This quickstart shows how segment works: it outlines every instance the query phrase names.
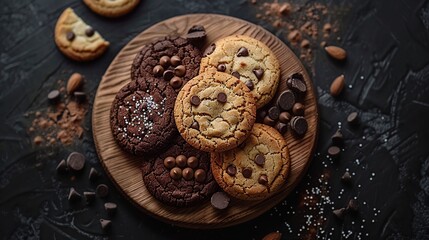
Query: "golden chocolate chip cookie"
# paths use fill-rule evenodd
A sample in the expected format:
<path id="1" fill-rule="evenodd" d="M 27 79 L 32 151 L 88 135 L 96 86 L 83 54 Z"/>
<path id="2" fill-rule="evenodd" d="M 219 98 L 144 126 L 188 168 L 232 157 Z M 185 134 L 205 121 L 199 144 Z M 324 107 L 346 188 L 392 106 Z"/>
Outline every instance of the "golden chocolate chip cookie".
<path id="1" fill-rule="evenodd" d="M 139 4 L 140 0 L 83 0 L 86 5 L 93 11 L 98 14 L 107 17 L 117 17 L 122 16 L 130 12 Z"/>
<path id="2" fill-rule="evenodd" d="M 278 131 L 267 125 L 255 123 L 251 133 L 244 143 L 237 148 L 224 152 L 211 154 L 211 166 L 213 174 L 220 187 L 230 195 L 243 200 L 258 200 L 267 198 L 277 191 L 285 183 L 290 171 L 290 157 L 286 141 Z"/>
<path id="3" fill-rule="evenodd" d="M 56 23 L 55 32 L 55 42 L 61 52 L 72 59 L 79 61 L 88 61 L 97 58 L 103 54 L 109 45 L 109 42 L 103 39 L 101 35 L 79 17 L 75 13 L 71 8 L 67 8 L 61 15 Z"/>
<path id="4" fill-rule="evenodd" d="M 208 71 L 195 77 L 186 83 L 179 93 L 175 102 L 174 115 L 177 127 L 180 133 L 187 142 L 194 147 L 203 151 L 216 152 L 225 151 L 234 148 L 243 142 L 250 133 L 256 117 L 256 108 L 254 99 L 249 89 L 239 80 L 231 75 L 225 73 L 213 71 Z"/>
<path id="5" fill-rule="evenodd" d="M 274 53 L 263 43 L 251 37 L 240 35 L 236 35 L 223 38 L 210 45 L 206 50 L 200 66 L 200 73 L 207 71 L 207 69 L 214 68 L 218 71 L 228 73 L 240 79 L 252 92 L 256 99 L 256 105 L 258 109 L 270 101 L 275 94 L 279 83 L 280 73 L 280 65 Z"/>

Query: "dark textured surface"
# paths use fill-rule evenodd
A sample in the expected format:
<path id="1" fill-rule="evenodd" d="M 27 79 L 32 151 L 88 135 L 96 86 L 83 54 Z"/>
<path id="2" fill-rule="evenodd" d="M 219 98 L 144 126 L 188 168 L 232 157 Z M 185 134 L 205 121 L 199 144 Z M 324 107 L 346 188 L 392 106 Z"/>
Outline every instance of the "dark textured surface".
<path id="1" fill-rule="evenodd" d="M 103 173 L 96 155 L 92 139 L 89 114 L 86 120 L 84 137 L 68 147 L 34 147 L 27 131 L 32 119 L 23 117 L 26 112 L 46 109 L 48 105 L 46 95 L 57 86 L 57 80 L 66 78 L 74 71 L 80 72 L 86 76 L 85 90 L 89 93 L 92 101 L 101 76 L 118 51 L 132 38 L 151 25 L 167 18 L 185 13 L 210 12 L 235 16 L 261 25 L 284 39 L 282 32 L 255 18 L 258 8 L 246 1 L 205 1 L 187 0 L 143 1 L 132 14 L 115 20 L 103 18 L 93 13 L 79 1 L 30 0 L 16 1 L 1 0 L 0 12 L 0 84 L 0 116 L 2 124 L 0 128 L 0 235 L 2 239 L 182 239 L 186 238 L 223 239 L 259 239 L 270 231 L 280 230 L 285 239 L 309 239 L 318 237 L 324 239 L 429 239 L 429 131 L 427 126 L 429 116 L 429 0 L 359 0 L 347 1 L 334 0 L 322 2 L 339 11 L 331 11 L 329 18 L 340 22 L 340 43 L 348 52 L 348 60 L 343 64 L 335 63 L 319 48 L 314 51 L 314 62 L 313 80 L 318 91 L 321 117 L 318 147 L 307 176 L 294 192 L 283 203 L 255 220 L 227 229 L 198 231 L 179 228 L 162 223 L 138 211 L 122 197 L 104 174 L 93 184 L 86 179 L 91 165 Z M 112 43 L 104 57 L 89 63 L 82 64 L 68 60 L 56 49 L 53 39 L 53 30 L 56 19 L 66 6 L 72 6 L 83 19 L 92 25 Z M 80 192 L 94 190 L 97 184 L 103 182 L 112 187 L 107 200 L 97 198 L 93 205 L 70 206 L 66 198 L 71 186 Z M 56 164 L 73 151 L 83 151 L 88 160 L 82 176 L 56 176 L 55 171 Z M 326 156 L 331 136 L 336 130 L 341 123 L 345 140 L 345 147 L 338 161 L 332 161 Z M 104 200 L 118 203 L 118 211 L 112 219 L 112 228 L 109 234 L 103 234 L 98 219 L 107 217 L 103 207 Z M 357 197 L 359 204 L 359 214 L 346 216 L 344 221 L 337 221 L 331 209 L 345 207 L 351 197 Z M 343 72 L 346 77 L 346 90 L 337 100 L 328 95 L 330 81 Z M 359 112 L 361 124 L 356 128 L 348 127 L 346 116 L 353 111 Z M 347 169 L 352 173 L 352 185 L 341 184 L 340 178 Z"/>

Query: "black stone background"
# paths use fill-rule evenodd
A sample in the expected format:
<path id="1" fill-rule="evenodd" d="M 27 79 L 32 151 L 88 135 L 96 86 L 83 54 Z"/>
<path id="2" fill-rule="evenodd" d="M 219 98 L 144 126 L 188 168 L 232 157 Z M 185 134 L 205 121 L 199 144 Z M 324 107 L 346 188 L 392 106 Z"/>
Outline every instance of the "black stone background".
<path id="1" fill-rule="evenodd" d="M 283 203 L 252 221 L 225 229 L 211 230 L 191 230 L 165 224 L 138 211 L 121 196 L 104 173 L 97 157 L 92 139 L 90 111 L 86 120 L 84 138 L 67 147 L 34 147 L 27 130 L 31 120 L 24 117 L 24 113 L 44 109 L 48 106 L 46 97 L 49 91 L 55 88 L 57 80 L 66 79 L 73 72 L 81 72 L 87 79 L 85 87 L 92 102 L 101 77 L 112 60 L 122 47 L 140 32 L 157 22 L 180 14 L 207 12 L 224 14 L 238 17 L 263 26 L 285 41 L 283 33 L 255 17 L 258 8 L 244 0 L 237 1 L 177 0 L 143 0 L 136 10 L 122 19 L 107 19 L 92 13 L 81 1 L 61 0 L 1 0 L 0 11 L 0 238 L 5 239 L 259 239 L 269 232 L 279 230 L 285 239 L 429 239 L 429 7 L 429 0 L 318 0 L 336 10 L 329 13 L 332 20 L 340 22 L 340 41 L 336 43 L 347 49 L 349 56 L 345 64 L 336 64 L 320 48 L 316 48 L 314 65 L 306 68 L 314 68 L 313 81 L 317 90 L 320 114 L 320 131 L 317 150 L 307 175 L 294 192 Z M 54 25 L 58 16 L 68 5 L 112 43 L 106 54 L 97 60 L 87 63 L 77 63 L 66 58 L 57 50 L 53 40 Z M 119 204 L 118 212 L 113 218 L 113 226 L 109 234 L 102 234 L 98 219 L 106 216 L 100 199 L 91 207 L 70 207 L 67 198 L 69 187 L 74 186 L 79 192 L 96 188 L 85 179 L 91 165 L 104 174 L 99 181 L 106 183 L 112 188 L 108 200 Z M 84 152 L 88 160 L 83 176 L 72 182 L 68 177 L 58 177 L 55 172 L 56 164 L 72 151 Z M 330 137 L 338 126 L 340 121 L 346 140 L 346 146 L 341 158 L 334 162 L 325 157 Z M 343 207 L 351 197 L 356 197 L 361 205 L 358 216 L 346 216 L 344 221 L 337 221 L 332 214 L 332 208 Z M 330 82 L 341 73 L 345 73 L 347 86 L 340 99 L 333 99 L 328 93 Z M 318 199 L 319 204 L 315 210 L 303 205 L 305 195 L 323 187 L 327 197 Z M 352 111 L 360 112 L 361 124 L 357 129 L 348 128 L 345 118 Z M 344 186 L 339 179 L 346 169 L 354 173 L 352 186 Z M 325 221 L 310 234 L 307 226 L 321 215 Z M 292 0 L 300 3 L 315 2 Z"/>

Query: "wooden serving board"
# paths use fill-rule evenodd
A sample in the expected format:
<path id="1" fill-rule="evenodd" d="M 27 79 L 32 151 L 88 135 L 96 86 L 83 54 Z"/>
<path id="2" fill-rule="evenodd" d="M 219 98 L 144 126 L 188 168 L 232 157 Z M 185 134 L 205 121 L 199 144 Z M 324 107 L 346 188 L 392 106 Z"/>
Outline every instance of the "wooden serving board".
<path id="1" fill-rule="evenodd" d="M 306 71 L 294 53 L 280 40 L 269 32 L 258 26 L 242 20 L 226 16 L 210 14 L 191 14 L 172 18 L 159 23 L 147 29 L 132 40 L 120 51 L 107 70 L 101 81 L 96 94 L 94 102 L 92 120 L 93 133 L 95 144 L 101 163 L 112 180 L 125 196 L 140 209 L 160 220 L 180 226 L 192 228 L 221 228 L 241 223 L 257 217 L 282 201 L 293 189 L 304 175 L 313 155 L 318 129 L 318 116 L 316 98 L 312 83 Z M 117 92 L 130 81 L 130 67 L 135 56 L 143 45 L 165 36 L 184 35 L 189 28 L 197 23 L 205 26 L 207 33 L 206 46 L 217 39 L 234 34 L 248 35 L 265 43 L 277 56 L 281 65 L 281 82 L 279 87 L 280 91 L 286 88 L 286 78 L 297 71 L 303 74 L 308 90 L 305 99 L 305 115 L 309 126 L 308 131 L 303 138 L 299 139 L 292 136 L 289 130 L 285 135 L 290 151 L 292 164 L 290 175 L 286 184 L 280 191 L 268 199 L 261 201 L 245 201 L 232 199 L 229 208 L 222 211 L 214 209 L 208 201 L 198 206 L 187 208 L 178 208 L 165 205 L 153 198 L 144 185 L 140 168 L 140 163 L 144 158 L 132 156 L 121 150 L 115 141 L 111 132 L 109 119 L 111 104 Z"/>

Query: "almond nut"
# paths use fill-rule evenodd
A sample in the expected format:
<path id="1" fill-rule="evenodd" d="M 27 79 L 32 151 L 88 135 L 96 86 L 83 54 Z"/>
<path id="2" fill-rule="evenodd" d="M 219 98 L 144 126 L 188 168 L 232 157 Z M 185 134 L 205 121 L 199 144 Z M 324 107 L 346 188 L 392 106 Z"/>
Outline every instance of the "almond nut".
<path id="1" fill-rule="evenodd" d="M 83 78 L 81 74 L 77 73 L 73 73 L 70 77 L 67 84 L 67 88 L 66 89 L 68 94 L 72 94 L 73 93 L 81 87 L 83 83 Z"/>
<path id="2" fill-rule="evenodd" d="M 263 236 L 262 240 L 280 240 L 282 235 L 281 233 L 277 231 L 278 232 L 272 232 L 268 234 L 264 237 Z"/>
<path id="3" fill-rule="evenodd" d="M 333 81 L 330 87 L 330 94 L 334 97 L 339 96 L 342 91 L 344 87 L 345 83 L 345 79 L 344 75 L 340 75 Z"/>
<path id="4" fill-rule="evenodd" d="M 326 48 L 325 46 L 325 51 L 333 58 L 337 60 L 342 60 L 346 59 L 347 53 L 346 55 L 346 51 L 342 48 L 335 46 L 327 46 Z"/>

